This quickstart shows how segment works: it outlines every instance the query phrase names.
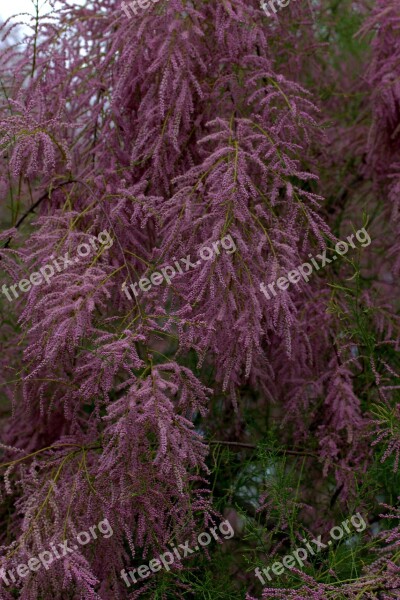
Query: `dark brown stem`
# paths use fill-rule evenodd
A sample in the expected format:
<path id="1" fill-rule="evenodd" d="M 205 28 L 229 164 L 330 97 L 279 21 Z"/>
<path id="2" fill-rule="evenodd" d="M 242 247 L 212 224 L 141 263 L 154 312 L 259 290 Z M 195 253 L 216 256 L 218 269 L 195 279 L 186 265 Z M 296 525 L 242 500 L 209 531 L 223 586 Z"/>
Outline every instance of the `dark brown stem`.
<path id="1" fill-rule="evenodd" d="M 18 229 L 21 224 L 22 224 L 29 214 L 35 210 L 41 203 L 44 200 L 49 197 L 50 191 L 48 191 L 40 197 L 29 209 L 29 210 L 25 212 L 17 222 L 14 227 Z M 55 187 L 52 191 L 54 191 L 62 187 L 71 183 L 77 183 L 77 180 L 70 180 L 63 182 Z M 3 248 L 7 248 L 12 240 L 11 236 L 4 244 Z M 1 256 L 0 259 L 1 261 Z"/>
<path id="2" fill-rule="evenodd" d="M 256 449 L 257 446 L 254 444 L 246 443 L 242 442 L 226 441 L 213 440 L 208 442 L 211 445 L 224 445 L 240 447 L 252 449 Z M 314 458 L 318 458 L 317 455 L 304 451 L 286 450 L 280 450 L 271 448 L 268 450 L 274 451 L 278 454 L 285 454 L 299 456 L 309 456 Z"/>
<path id="3" fill-rule="evenodd" d="M 270 451 L 282 456 L 287 455 L 309 457 L 316 459 L 319 459 L 318 455 L 306 451 L 294 450 L 289 450 L 272 448 L 268 448 Z M 240 447 L 252 449 L 256 449 L 257 446 L 254 444 L 239 442 L 230 441 L 212 440 L 207 443 L 213 445 L 224 445 L 236 447 Z M 353 471 L 353 469 L 347 466 L 336 463 L 332 463 L 332 466 L 347 471 Z"/>

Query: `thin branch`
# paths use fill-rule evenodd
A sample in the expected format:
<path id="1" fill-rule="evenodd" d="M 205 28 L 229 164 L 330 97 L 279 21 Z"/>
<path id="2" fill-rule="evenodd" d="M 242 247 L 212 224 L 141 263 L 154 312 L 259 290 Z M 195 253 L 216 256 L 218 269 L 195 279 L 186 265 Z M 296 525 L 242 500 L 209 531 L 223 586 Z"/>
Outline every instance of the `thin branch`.
<path id="1" fill-rule="evenodd" d="M 218 445 L 216 444 L 247 448 L 252 449 L 256 449 L 258 445 L 247 443 L 242 442 L 226 441 L 212 440 L 208 442 L 211 445 Z M 270 448 L 268 449 L 275 452 L 278 454 L 286 454 L 298 456 L 309 456 L 314 458 L 318 458 L 317 455 L 307 452 L 303 451 L 287 450 L 283 450 Z"/>
<path id="2" fill-rule="evenodd" d="M 44 200 L 50 197 L 50 189 L 39 198 L 21 217 L 17 222 L 15 226 L 16 229 L 22 224 L 29 214 L 35 210 L 40 204 Z M 71 183 L 77 183 L 77 181 L 72 179 L 61 183 L 57 186 L 51 190 L 54 191 L 62 187 Z M 9 237 L 2 248 L 7 248 L 11 241 L 12 237 Z M 1 261 L 1 256 L 0 259 Z"/>
<path id="3" fill-rule="evenodd" d="M 307 456 L 316 459 L 321 458 L 317 455 L 309 452 L 303 451 L 291 450 L 272 448 L 265 448 L 279 455 Z M 257 445 L 248 443 L 229 441 L 214 440 L 210 440 L 207 444 L 214 445 L 224 445 L 236 447 L 241 447 L 251 449 L 256 449 Z M 343 470 L 352 472 L 354 469 L 345 465 L 341 465 L 337 463 L 331 463 L 331 466 Z"/>

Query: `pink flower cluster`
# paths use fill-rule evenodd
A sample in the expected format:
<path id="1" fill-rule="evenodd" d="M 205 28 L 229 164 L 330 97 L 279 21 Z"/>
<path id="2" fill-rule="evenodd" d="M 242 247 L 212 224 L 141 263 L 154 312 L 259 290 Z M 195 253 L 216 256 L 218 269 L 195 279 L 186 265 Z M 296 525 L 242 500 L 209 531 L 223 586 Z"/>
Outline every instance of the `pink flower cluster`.
<path id="1" fill-rule="evenodd" d="M 288 289 L 290 283 L 296 284 L 302 277 L 305 282 L 309 282 L 309 277 L 312 273 L 314 267 L 317 271 L 338 258 L 334 253 L 331 258 L 326 257 L 327 252 L 325 249 L 322 254 L 319 254 L 315 257 L 321 259 L 321 264 L 319 265 L 310 253 L 309 255 L 311 264 L 307 262 L 303 263 L 295 269 L 289 272 L 286 277 L 280 277 L 274 282 L 269 283 L 266 288 L 265 283 L 260 283 L 260 289 L 267 299 L 270 300 L 270 296 L 267 289 L 268 288 L 275 298 L 277 294 L 274 288 L 275 284 L 280 291 L 284 291 Z M 356 247 L 353 241 L 354 233 L 347 237 L 348 244 L 343 241 L 336 242 L 335 251 L 341 256 L 347 253 L 350 244 L 352 248 Z M 364 227 L 355 233 L 355 237 L 360 243 L 362 247 L 370 246 L 371 238 Z"/>
<path id="2" fill-rule="evenodd" d="M 201 261 L 191 262 L 191 256 L 187 254 L 186 258 L 179 259 L 185 267 L 184 271 L 178 261 L 173 256 L 174 266 L 168 265 L 160 269 L 160 273 L 156 271 L 150 274 L 150 279 L 143 277 L 138 281 L 129 286 L 136 297 L 138 296 L 137 285 L 144 292 L 150 291 L 152 285 L 159 286 L 164 280 L 171 286 L 171 279 L 175 277 L 177 273 L 184 274 L 191 269 L 194 269 L 201 264 Z M 229 235 L 212 243 L 212 248 L 206 246 L 200 249 L 199 255 L 202 260 L 208 261 L 213 259 L 213 257 L 220 254 L 219 243 L 229 255 L 236 250 L 236 246 L 232 237 Z M 121 286 L 122 291 L 124 291 L 129 300 L 133 300 L 127 289 L 126 281 Z"/>
<path id="3" fill-rule="evenodd" d="M 41 267 L 38 272 L 31 273 L 29 279 L 21 279 L 18 284 L 12 285 L 10 287 L 15 299 L 19 297 L 16 288 L 25 293 L 29 291 L 32 286 L 38 286 L 45 281 L 49 285 L 51 279 L 57 272 L 59 273 L 68 268 L 68 266 L 79 262 L 80 258 L 89 256 L 91 252 L 91 247 L 86 243 L 81 243 L 77 249 L 77 256 L 73 259 L 69 257 L 69 252 L 66 252 L 63 257 L 54 258 L 54 256 L 49 256 L 52 260 L 52 264 L 47 264 Z M 92 236 L 89 240 L 90 244 L 95 251 L 99 250 L 96 244 L 97 240 L 105 249 L 109 249 L 112 245 L 113 241 L 108 232 L 105 230 L 98 234 L 98 238 Z M 13 300 L 6 285 L 3 283 L 1 291 L 10 303 Z"/>
<path id="4" fill-rule="evenodd" d="M 75 543 L 71 548 L 67 539 L 62 542 L 57 544 L 61 549 L 62 553 L 57 549 L 54 543 L 50 544 L 51 550 L 46 550 L 39 553 L 37 557 L 30 557 L 26 564 L 18 564 L 16 570 L 19 577 L 24 578 L 29 574 L 29 570 L 36 572 L 43 566 L 47 571 L 54 560 L 58 560 L 75 552 L 79 548 Z M 93 539 L 97 539 L 96 526 L 104 538 L 109 538 L 113 535 L 113 531 L 108 520 L 104 519 L 96 525 L 89 528 L 91 536 L 87 531 L 82 531 L 77 534 L 76 539 L 80 545 L 86 545 Z M 0 567 L 0 577 L 6 586 L 9 586 L 16 582 L 16 578 L 12 569 L 6 572 L 4 568 Z"/>
<path id="5" fill-rule="evenodd" d="M 154 559 L 150 560 L 149 565 L 142 565 L 128 572 L 132 582 L 137 583 L 135 573 L 141 578 L 146 578 L 153 573 L 160 571 L 163 568 L 169 571 L 171 566 L 176 560 L 180 561 L 199 550 L 198 544 L 193 550 L 189 546 L 189 540 L 183 544 L 179 544 L 179 549 L 175 547 L 171 548 L 172 552 L 168 551 L 160 555 L 158 559 Z M 234 536 L 234 531 L 228 519 L 219 523 L 219 530 L 225 539 L 230 539 Z M 197 541 L 201 548 L 209 545 L 212 539 L 208 532 L 202 532 L 197 537 Z M 130 587 L 131 583 L 124 568 L 121 572 L 121 577 L 127 586 Z M 216 532 L 216 527 L 210 529 L 211 534 L 216 541 L 221 540 Z"/>

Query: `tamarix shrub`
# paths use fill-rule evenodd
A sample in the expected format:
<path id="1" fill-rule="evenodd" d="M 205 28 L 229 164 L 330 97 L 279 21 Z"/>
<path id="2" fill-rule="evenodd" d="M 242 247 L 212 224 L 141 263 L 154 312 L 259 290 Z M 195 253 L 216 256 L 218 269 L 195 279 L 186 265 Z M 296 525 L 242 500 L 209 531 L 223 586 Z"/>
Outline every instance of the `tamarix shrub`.
<path id="1" fill-rule="evenodd" d="M 128 587 L 119 574 L 130 572 L 131 598 L 261 599 L 396 598 L 400 587 L 398 506 L 400 442 L 399 373 L 397 145 L 398 9 L 393 0 L 379 0 L 373 10 L 365 0 L 343 0 L 338 8 L 329 0 L 287 3 L 276 18 L 267 17 L 257 0 L 139 2 L 143 9 L 129 19 L 120 0 L 82 3 L 63 0 L 44 18 L 38 8 L 22 45 L 11 22 L 2 26 L 5 45 L 0 52 L 1 223 L 1 401 L 0 573 L 11 575 L 0 599 L 125 599 Z M 61 547 L 67 551 L 40 570 L 36 557 Z M 276 580 L 256 578 L 267 555 Z M 303 549 L 301 571 L 285 560 L 295 548 Z M 108 523 L 112 536 L 88 535 L 99 521 Z M 266 297 L 259 282 L 276 282 L 280 292 Z M 211 534 L 222 521 L 232 529 L 224 539 Z M 364 528 L 349 525 L 347 515 L 365 515 Z M 336 530 L 340 522 L 343 534 L 321 543 L 323 533 Z M 301 265 L 304 276 L 296 281 L 284 279 Z M 68 550 L 67 540 L 88 540 Z M 166 557 L 168 569 L 159 568 L 160 557 Z"/>

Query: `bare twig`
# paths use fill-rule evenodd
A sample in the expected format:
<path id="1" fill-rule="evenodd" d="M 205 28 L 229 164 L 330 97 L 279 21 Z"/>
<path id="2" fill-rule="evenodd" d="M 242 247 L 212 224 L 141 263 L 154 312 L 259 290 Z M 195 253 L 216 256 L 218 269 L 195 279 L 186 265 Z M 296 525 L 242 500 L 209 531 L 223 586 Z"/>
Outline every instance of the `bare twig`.
<path id="1" fill-rule="evenodd" d="M 256 449 L 258 445 L 247 443 L 242 442 L 228 441 L 212 440 L 208 442 L 211 445 L 224 445 L 240 447 L 252 449 Z M 288 450 L 284 450 L 272 448 L 268 449 L 275 452 L 278 454 L 286 454 L 298 456 L 309 456 L 314 458 L 318 458 L 318 456 L 308 452 L 304 451 Z"/>
<path id="2" fill-rule="evenodd" d="M 50 189 L 39 198 L 21 217 L 16 223 L 15 228 L 18 228 L 22 224 L 29 214 L 35 210 L 40 204 L 44 200 L 50 197 Z M 71 183 L 77 183 L 77 181 L 72 179 L 61 183 L 57 186 L 51 190 L 54 191 L 62 187 Z M 12 238 L 10 236 L 2 248 L 7 248 L 10 243 Z M 0 259 L 1 261 L 1 256 Z"/>

